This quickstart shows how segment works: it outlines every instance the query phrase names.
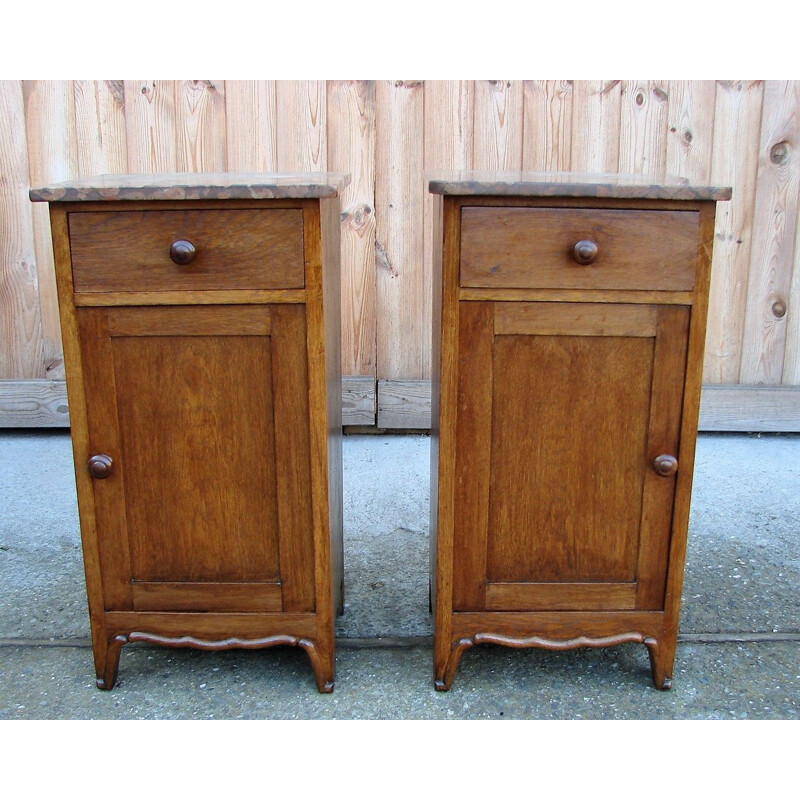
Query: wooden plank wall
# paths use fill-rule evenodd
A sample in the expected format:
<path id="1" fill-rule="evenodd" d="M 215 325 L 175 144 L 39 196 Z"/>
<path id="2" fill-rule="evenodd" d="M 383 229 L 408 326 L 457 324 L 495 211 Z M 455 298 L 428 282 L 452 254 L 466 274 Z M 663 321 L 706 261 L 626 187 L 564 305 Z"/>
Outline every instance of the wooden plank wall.
<path id="1" fill-rule="evenodd" d="M 0 81 L 0 426 L 66 425 L 62 359 L 46 207 L 26 200 L 29 185 L 107 172 L 338 170 L 352 173 L 342 210 L 343 359 L 346 423 L 389 427 L 427 427 L 429 417 L 431 265 L 433 248 L 432 201 L 425 191 L 424 172 L 450 168 L 598 171 L 682 175 L 697 183 L 731 184 L 734 200 L 719 207 L 705 369 L 702 423 L 706 429 L 799 430 L 800 424 L 800 248 L 798 241 L 800 205 L 800 81 L 531 80 L 391 81 L 14 81 Z"/>

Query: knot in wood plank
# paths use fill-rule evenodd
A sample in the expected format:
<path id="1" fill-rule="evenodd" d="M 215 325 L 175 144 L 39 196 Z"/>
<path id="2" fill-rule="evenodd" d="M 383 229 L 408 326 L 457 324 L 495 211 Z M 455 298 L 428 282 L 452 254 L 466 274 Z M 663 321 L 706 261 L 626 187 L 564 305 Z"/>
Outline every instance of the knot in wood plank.
<path id="1" fill-rule="evenodd" d="M 363 235 L 364 231 L 368 228 L 373 215 L 373 208 L 368 204 L 362 202 L 342 212 L 340 218 L 342 224 L 358 234 Z"/>
<path id="2" fill-rule="evenodd" d="M 773 145 L 770 151 L 770 161 L 776 165 L 782 165 L 788 160 L 789 150 L 788 142 L 782 141 Z"/>

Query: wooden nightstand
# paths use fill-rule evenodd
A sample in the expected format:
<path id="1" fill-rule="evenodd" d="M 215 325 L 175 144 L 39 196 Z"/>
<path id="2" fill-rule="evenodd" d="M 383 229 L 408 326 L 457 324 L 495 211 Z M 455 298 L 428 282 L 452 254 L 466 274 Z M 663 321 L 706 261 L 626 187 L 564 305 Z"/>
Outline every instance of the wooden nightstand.
<path id="1" fill-rule="evenodd" d="M 604 176 L 460 173 L 431 179 L 429 187 L 441 202 L 441 260 L 434 268 L 434 341 L 431 583 L 435 625 L 435 686 L 448 690 L 464 649 L 483 643 L 555 649 L 637 642 L 648 646 L 655 686 L 669 689 L 676 645 L 698 412 L 716 201 L 730 199 L 730 189 L 690 186 L 680 180 L 657 185 L 632 176 Z"/>
<path id="2" fill-rule="evenodd" d="M 135 641 L 218 650 L 295 644 L 308 652 L 320 692 L 332 691 L 334 680 L 334 615 L 343 603 L 342 550 L 339 192 L 348 179 L 341 175 L 208 175 L 107 176 L 34 189 L 30 199 L 49 202 L 55 257 L 83 547 L 98 687 L 109 690 L 115 683 L 122 644 Z"/>

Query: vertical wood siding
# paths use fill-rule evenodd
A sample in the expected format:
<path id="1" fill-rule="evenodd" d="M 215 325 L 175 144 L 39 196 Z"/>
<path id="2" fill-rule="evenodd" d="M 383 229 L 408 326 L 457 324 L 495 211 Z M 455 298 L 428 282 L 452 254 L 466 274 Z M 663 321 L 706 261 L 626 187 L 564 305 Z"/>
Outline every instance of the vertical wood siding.
<path id="1" fill-rule="evenodd" d="M 375 181 L 377 312 L 376 339 L 377 376 L 381 378 L 420 379 L 430 377 L 425 373 L 426 343 L 424 296 L 424 220 L 428 201 L 424 191 L 424 88 L 419 81 L 381 81 L 376 88 L 376 162 Z"/>
<path id="2" fill-rule="evenodd" d="M 28 185 L 100 173 L 195 171 L 347 171 L 353 176 L 342 207 L 343 374 L 389 381 L 419 381 L 431 378 L 430 321 L 433 204 L 425 189 L 424 172 L 439 169 L 618 171 L 660 176 L 678 174 L 700 183 L 731 184 L 734 199 L 719 206 L 704 380 L 706 384 L 800 387 L 800 164 L 800 81 L 526 80 L 446 81 L 145 81 L 0 81 L 0 382 L 63 377 L 47 208 L 27 201 Z"/>
<path id="3" fill-rule="evenodd" d="M 328 170 L 351 173 L 351 180 L 342 197 L 341 238 L 342 291 L 347 312 L 342 318 L 342 374 L 372 376 L 376 375 L 376 325 L 377 321 L 375 265 L 376 218 L 375 209 L 376 87 L 371 81 L 337 81 L 328 83 L 327 100 L 328 138 Z"/>
<path id="4" fill-rule="evenodd" d="M 38 279 L 32 204 L 26 200 L 29 177 L 23 87 L 16 81 L 1 81 L 0 86 L 0 235 L 0 379 L 24 379 L 44 377 L 44 368 L 42 310 Z"/>

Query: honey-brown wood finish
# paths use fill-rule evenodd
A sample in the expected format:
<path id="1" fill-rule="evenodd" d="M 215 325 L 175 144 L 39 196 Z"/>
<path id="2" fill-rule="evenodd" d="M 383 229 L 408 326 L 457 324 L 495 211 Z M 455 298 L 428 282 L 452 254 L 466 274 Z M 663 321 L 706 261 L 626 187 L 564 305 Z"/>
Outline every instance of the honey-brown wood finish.
<path id="1" fill-rule="evenodd" d="M 692 193 L 692 199 L 653 203 L 623 194 L 605 200 L 546 197 L 521 195 L 508 197 L 482 196 L 472 179 L 461 196 L 455 177 L 444 192 L 441 262 L 433 279 L 441 291 L 434 310 L 434 340 L 439 357 L 433 395 L 437 435 L 432 452 L 432 605 L 435 617 L 434 674 L 436 689 L 449 689 L 464 649 L 482 643 L 555 649 L 639 642 L 648 647 L 655 686 L 669 689 L 675 650 L 686 538 L 715 203 Z M 583 245 L 589 264 L 576 263 L 577 243 L 596 243 L 597 252 Z"/>
<path id="2" fill-rule="evenodd" d="M 149 291 L 302 288 L 304 279 L 302 213 L 300 209 L 276 209 L 267 214 L 264 209 L 155 210 L 71 213 L 69 218 L 75 291 L 81 292 L 129 291 L 146 285 Z M 187 245 L 192 248 L 192 257 L 175 257 L 177 249 L 187 250 Z"/>
<path id="3" fill-rule="evenodd" d="M 461 284 L 470 287 L 576 288 L 690 290 L 693 283 L 694 232 L 697 227 L 697 213 L 692 211 L 671 211 L 505 207 L 493 208 L 465 206 L 462 210 Z M 595 251 L 590 258 L 575 257 L 575 247 L 582 242 Z M 535 272 L 528 267 L 536 262 Z"/>
<path id="4" fill-rule="evenodd" d="M 334 617 L 343 606 L 341 496 L 341 386 L 339 332 L 338 197 L 237 201 L 229 212 L 219 200 L 184 202 L 154 199 L 122 209 L 111 203 L 53 202 L 51 216 L 68 379 L 79 506 L 98 687 L 110 689 L 116 680 L 121 646 L 132 640 L 216 650 L 236 647 L 299 646 L 308 653 L 320 692 L 334 689 Z M 205 276 L 217 276 L 212 283 L 198 281 L 170 258 L 170 243 L 188 235 L 198 250 L 187 269 L 197 268 L 206 246 Z M 183 228 L 162 224 L 164 220 L 190 222 Z"/>

